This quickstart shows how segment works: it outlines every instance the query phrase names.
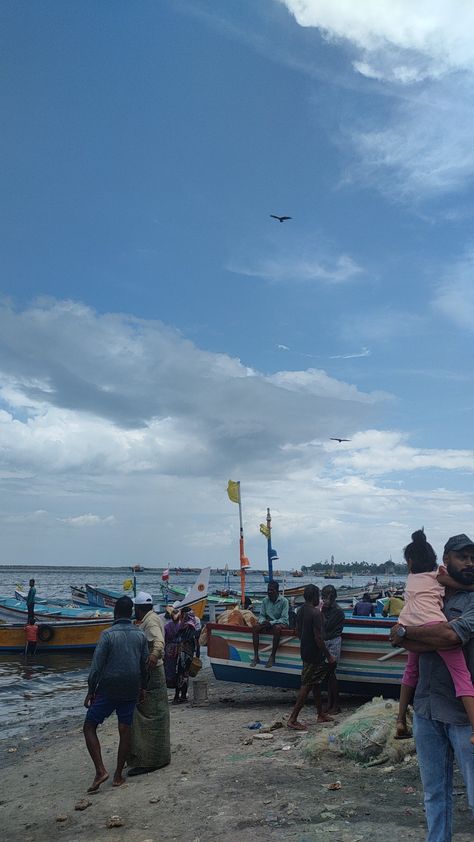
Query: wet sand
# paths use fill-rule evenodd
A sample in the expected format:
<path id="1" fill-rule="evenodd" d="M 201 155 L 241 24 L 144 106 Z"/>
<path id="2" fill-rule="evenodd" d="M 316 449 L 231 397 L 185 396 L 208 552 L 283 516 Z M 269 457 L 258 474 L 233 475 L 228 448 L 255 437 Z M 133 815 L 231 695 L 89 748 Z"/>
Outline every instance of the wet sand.
<path id="1" fill-rule="evenodd" d="M 0 740 L 0 754 L 3 772 L 0 800 L 1 837 L 8 842 L 81 842 L 154 842 L 236 840 L 307 842 L 361 842 L 369 839 L 382 842 L 400 838 L 423 842 L 425 829 L 420 780 L 415 759 L 391 767 L 364 768 L 329 751 L 322 762 L 311 766 L 303 756 L 301 745 L 305 738 L 285 728 L 274 731 L 272 739 L 248 741 L 256 734 L 245 726 L 254 721 L 269 723 L 289 714 L 295 693 L 214 681 L 208 668 L 199 675 L 209 681 L 209 705 L 198 708 L 189 704 L 171 708 L 172 763 L 166 768 L 149 775 L 134 778 L 117 790 L 107 781 L 96 796 L 85 794 L 94 774 L 82 737 L 82 721 L 75 717 L 60 727 L 46 726 L 24 739 Z M 455 777 L 455 842 L 472 840 L 472 822 L 459 773 Z M 112 777 L 117 742 L 116 721 L 113 716 L 99 731 L 107 767 Z M 330 733 L 331 725 L 316 725 L 314 710 L 307 706 L 303 717 L 314 730 L 324 728 Z M 353 711 L 360 700 L 346 699 L 339 721 Z M 121 827 L 106 828 L 106 821 L 115 814 L 124 822 Z M 92 803 L 83 811 L 75 811 L 75 804 L 84 798 Z M 327 787 L 338 780 L 342 787 L 333 791 Z"/>

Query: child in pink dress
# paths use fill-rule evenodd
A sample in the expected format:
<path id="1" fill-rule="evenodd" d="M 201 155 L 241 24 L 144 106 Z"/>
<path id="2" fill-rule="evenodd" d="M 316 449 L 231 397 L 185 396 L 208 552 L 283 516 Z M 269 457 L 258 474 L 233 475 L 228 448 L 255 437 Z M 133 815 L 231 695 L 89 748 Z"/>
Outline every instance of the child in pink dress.
<path id="1" fill-rule="evenodd" d="M 418 530 L 412 534 L 412 543 L 405 548 L 404 554 L 409 570 L 405 593 L 405 604 L 398 619 L 400 625 L 417 626 L 446 622 L 446 617 L 442 610 L 445 589 L 439 580 L 447 577 L 447 572 L 444 567 L 437 568 L 435 551 L 427 541 L 423 530 Z M 461 646 L 447 650 L 437 650 L 438 655 L 442 658 L 451 676 L 455 688 L 456 696 L 461 698 L 473 730 L 471 741 L 474 745 L 474 688 L 471 677 Z M 418 680 L 418 653 L 408 652 L 408 661 L 402 680 L 397 723 L 397 738 L 405 738 L 408 734 L 406 716 L 408 706 L 412 700 Z"/>

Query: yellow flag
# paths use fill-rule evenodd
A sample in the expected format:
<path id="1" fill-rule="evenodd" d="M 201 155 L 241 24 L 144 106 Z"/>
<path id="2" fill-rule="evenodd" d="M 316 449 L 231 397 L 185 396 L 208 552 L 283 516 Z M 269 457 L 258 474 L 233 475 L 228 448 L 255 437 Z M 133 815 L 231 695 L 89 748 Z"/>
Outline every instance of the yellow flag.
<path id="1" fill-rule="evenodd" d="M 131 590 L 133 587 L 133 583 L 132 579 L 125 579 L 123 583 L 123 589 L 126 590 Z"/>
<path id="2" fill-rule="evenodd" d="M 227 492 L 230 500 L 235 503 L 240 504 L 240 483 L 230 480 L 228 481 Z"/>
<path id="3" fill-rule="evenodd" d="M 270 536 L 270 529 L 265 524 L 261 523 L 260 526 L 260 532 L 268 539 Z"/>

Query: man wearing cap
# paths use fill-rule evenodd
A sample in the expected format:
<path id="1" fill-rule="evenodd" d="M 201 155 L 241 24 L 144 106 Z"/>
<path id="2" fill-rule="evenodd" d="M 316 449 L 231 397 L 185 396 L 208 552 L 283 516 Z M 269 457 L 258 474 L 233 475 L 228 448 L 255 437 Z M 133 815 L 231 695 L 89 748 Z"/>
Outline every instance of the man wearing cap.
<path id="1" fill-rule="evenodd" d="M 426 842 L 450 842 L 452 830 L 453 762 L 455 757 L 466 786 L 469 805 L 474 815 L 474 746 L 470 741 L 472 730 L 461 699 L 456 698 L 453 682 L 446 666 L 435 650 L 448 649 L 462 645 L 468 667 L 474 680 L 474 543 L 465 533 L 450 538 L 444 548 L 443 562 L 447 570 L 444 610 L 446 622 L 422 626 L 410 626 L 394 625 L 390 635 L 392 644 L 419 653 L 419 677 L 414 698 L 414 732 L 423 788 L 428 834 Z"/>
<path id="2" fill-rule="evenodd" d="M 170 759 L 169 711 L 165 676 L 163 664 L 164 642 L 164 634 L 161 620 L 153 609 L 153 600 L 151 594 L 142 591 L 133 599 L 137 623 L 147 639 L 149 653 L 148 658 L 148 678 L 145 698 L 137 706 L 134 714 L 132 730 L 131 752 L 128 761 L 128 776 L 134 776 L 151 772 L 168 764 Z"/>
<path id="3" fill-rule="evenodd" d="M 143 698 L 147 680 L 147 669 L 148 649 L 146 637 L 132 622 L 133 602 L 127 595 L 117 599 L 114 610 L 114 623 L 101 634 L 95 650 L 88 679 L 88 692 L 84 702 L 87 712 L 83 729 L 86 745 L 95 767 L 96 775 L 87 792 L 97 792 L 102 784 L 109 776 L 103 762 L 100 745 L 97 735 L 97 727 L 115 710 L 118 718 L 119 742 L 116 768 L 113 780 L 113 786 L 119 787 L 126 782 L 122 775 L 124 764 L 130 752 L 131 727 L 135 707 L 139 696 Z"/>

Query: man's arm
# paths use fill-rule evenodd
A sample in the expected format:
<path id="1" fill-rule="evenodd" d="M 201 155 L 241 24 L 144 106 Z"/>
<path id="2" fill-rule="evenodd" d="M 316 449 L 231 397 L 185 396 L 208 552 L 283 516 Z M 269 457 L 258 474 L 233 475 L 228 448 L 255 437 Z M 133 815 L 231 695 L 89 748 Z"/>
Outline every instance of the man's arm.
<path id="1" fill-rule="evenodd" d="M 390 639 L 393 645 L 402 647 L 412 651 L 424 651 L 445 650 L 460 646 L 464 642 L 448 621 L 424 626 L 405 626 L 406 630 L 406 635 L 402 637 L 398 636 L 397 631 L 401 626 L 399 623 L 395 624 L 390 631 Z M 412 649 L 406 644 L 414 644 L 421 645 L 427 648 L 419 649 Z"/>
<path id="2" fill-rule="evenodd" d="M 94 653 L 88 678 L 89 695 L 93 696 L 99 683 L 100 678 L 104 670 L 108 655 L 108 635 L 102 634 L 96 646 Z"/>
<path id="3" fill-rule="evenodd" d="M 151 629 L 153 636 L 151 643 L 151 650 L 148 659 L 150 666 L 156 666 L 159 660 L 162 660 L 164 651 L 164 637 L 161 622 L 158 617 L 152 626 Z"/>
<path id="4" fill-rule="evenodd" d="M 322 633 L 322 625 L 321 616 L 319 611 L 315 610 L 314 614 L 313 623 L 313 629 L 314 639 L 316 643 L 318 649 L 321 650 L 324 656 L 329 663 L 331 663 L 336 659 L 332 656 L 331 656 L 326 646 Z"/>

